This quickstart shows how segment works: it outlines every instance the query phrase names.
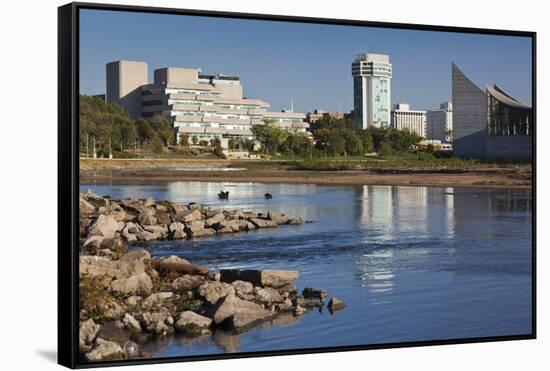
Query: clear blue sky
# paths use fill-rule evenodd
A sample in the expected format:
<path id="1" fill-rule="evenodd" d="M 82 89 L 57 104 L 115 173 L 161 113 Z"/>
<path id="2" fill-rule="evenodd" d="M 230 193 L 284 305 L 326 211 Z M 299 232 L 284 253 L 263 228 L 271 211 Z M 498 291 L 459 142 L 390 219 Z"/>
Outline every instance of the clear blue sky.
<path id="1" fill-rule="evenodd" d="M 437 108 L 439 103 L 451 99 L 451 61 L 455 62 L 471 79 L 481 87 L 494 82 L 525 103 L 531 104 L 531 40 L 523 37 L 498 36 L 331 25 L 305 24 L 282 22 L 228 19 L 204 17 L 90 10 L 82 10 L 80 21 L 80 86 L 82 94 L 99 94 L 105 92 L 105 63 L 121 59 L 143 61 L 148 64 L 150 83 L 154 69 L 168 66 L 201 68 L 204 73 L 226 73 L 240 76 L 246 97 L 262 99 L 271 103 L 271 111 L 288 107 L 293 96 L 295 111 L 305 112 L 317 108 L 337 111 L 341 102 L 344 111 L 349 111 L 353 106 L 351 68 L 352 58 L 361 51 L 372 51 L 389 55 L 393 67 L 392 90 L 392 103 L 401 102 L 410 103 L 413 109 Z"/>

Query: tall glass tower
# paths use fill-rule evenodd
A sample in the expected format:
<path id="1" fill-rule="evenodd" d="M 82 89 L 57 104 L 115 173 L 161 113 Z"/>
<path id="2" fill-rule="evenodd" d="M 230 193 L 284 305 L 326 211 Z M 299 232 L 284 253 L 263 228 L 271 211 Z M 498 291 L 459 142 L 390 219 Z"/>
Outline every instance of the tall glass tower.
<path id="1" fill-rule="evenodd" d="M 391 86 L 392 66 L 389 61 L 389 55 L 365 53 L 357 55 L 352 64 L 352 73 L 354 85 L 354 120 L 358 126 L 364 129 L 370 126 L 383 127 L 389 127 L 391 123 Z"/>

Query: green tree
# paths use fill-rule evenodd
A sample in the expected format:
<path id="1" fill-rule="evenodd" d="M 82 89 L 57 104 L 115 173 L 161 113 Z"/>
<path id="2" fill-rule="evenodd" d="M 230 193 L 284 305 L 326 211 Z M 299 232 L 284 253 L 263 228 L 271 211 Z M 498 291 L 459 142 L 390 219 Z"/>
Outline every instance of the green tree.
<path id="1" fill-rule="evenodd" d="M 384 141 L 380 144 L 380 148 L 378 151 L 379 156 L 382 157 L 388 157 L 392 155 L 392 146 L 390 142 Z"/>

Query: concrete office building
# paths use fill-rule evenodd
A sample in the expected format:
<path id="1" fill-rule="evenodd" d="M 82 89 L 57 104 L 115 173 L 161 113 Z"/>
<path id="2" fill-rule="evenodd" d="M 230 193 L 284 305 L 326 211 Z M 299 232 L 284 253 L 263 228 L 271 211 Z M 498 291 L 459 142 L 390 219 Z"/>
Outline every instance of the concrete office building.
<path id="1" fill-rule="evenodd" d="M 428 110 L 426 113 L 426 138 L 430 140 L 438 140 L 442 143 L 448 143 L 452 142 L 452 119 L 453 115 L 452 104 L 451 102 L 445 102 L 440 104 L 440 109 Z"/>
<path id="2" fill-rule="evenodd" d="M 310 135 L 307 131 L 310 125 L 304 122 L 305 114 L 292 112 L 268 112 L 269 103 L 258 99 L 248 99 L 243 96 L 243 89 L 239 77 L 221 74 L 211 75 L 202 74 L 200 69 L 168 67 L 154 70 L 154 83 L 147 83 L 147 65 L 142 62 L 118 61 L 107 64 L 107 100 L 119 104 L 135 118 L 140 116 L 148 119 L 158 115 L 169 117 L 178 132 L 178 142 L 183 135 L 191 141 L 194 136 L 198 141 L 204 140 L 236 138 L 237 139 L 253 139 L 252 125 L 263 125 L 268 121 L 285 130 Z"/>
<path id="3" fill-rule="evenodd" d="M 147 64 L 143 62 L 131 61 L 117 61 L 106 64 L 106 98 L 107 102 L 112 102 L 117 104 L 124 108 L 133 119 L 140 117 L 142 112 L 141 95 L 141 86 L 146 85 L 148 80 L 147 73 Z"/>
<path id="4" fill-rule="evenodd" d="M 391 123 L 390 119 L 391 103 L 391 88 L 392 66 L 387 55 L 366 53 L 357 55 L 352 64 L 352 72 L 354 88 L 354 120 L 360 128 L 365 129 L 370 126 L 381 127 L 388 127 Z"/>
<path id="5" fill-rule="evenodd" d="M 394 105 L 394 109 L 391 113 L 392 121 L 392 128 L 400 130 L 406 130 L 412 133 L 416 133 L 419 137 L 426 138 L 426 111 L 418 110 L 410 110 L 409 104 L 399 103 Z"/>
<path id="6" fill-rule="evenodd" d="M 311 112 L 306 113 L 306 121 L 311 124 L 312 123 L 316 123 L 320 120 L 324 118 L 328 118 L 336 120 L 339 119 L 343 119 L 346 115 L 342 112 L 331 112 L 321 109 L 315 109 Z"/>
<path id="7" fill-rule="evenodd" d="M 486 87 L 485 92 L 477 86 L 453 63 L 452 70 L 453 130 L 453 150 L 455 155 L 468 158 L 500 158 L 531 159 L 532 153 L 532 136 L 534 128 L 532 108 L 514 98 L 496 85 Z"/>

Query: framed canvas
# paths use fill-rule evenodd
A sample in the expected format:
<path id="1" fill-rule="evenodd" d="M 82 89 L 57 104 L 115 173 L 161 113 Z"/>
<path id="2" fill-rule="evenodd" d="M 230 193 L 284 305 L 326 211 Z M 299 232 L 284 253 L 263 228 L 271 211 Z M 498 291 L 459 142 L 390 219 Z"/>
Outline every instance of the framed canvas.
<path id="1" fill-rule="evenodd" d="M 58 363 L 74 368 L 528 339 L 536 338 L 536 259 L 535 240 L 536 36 L 535 32 L 469 28 L 82 3 L 72 3 L 59 8 L 59 118 Z"/>

